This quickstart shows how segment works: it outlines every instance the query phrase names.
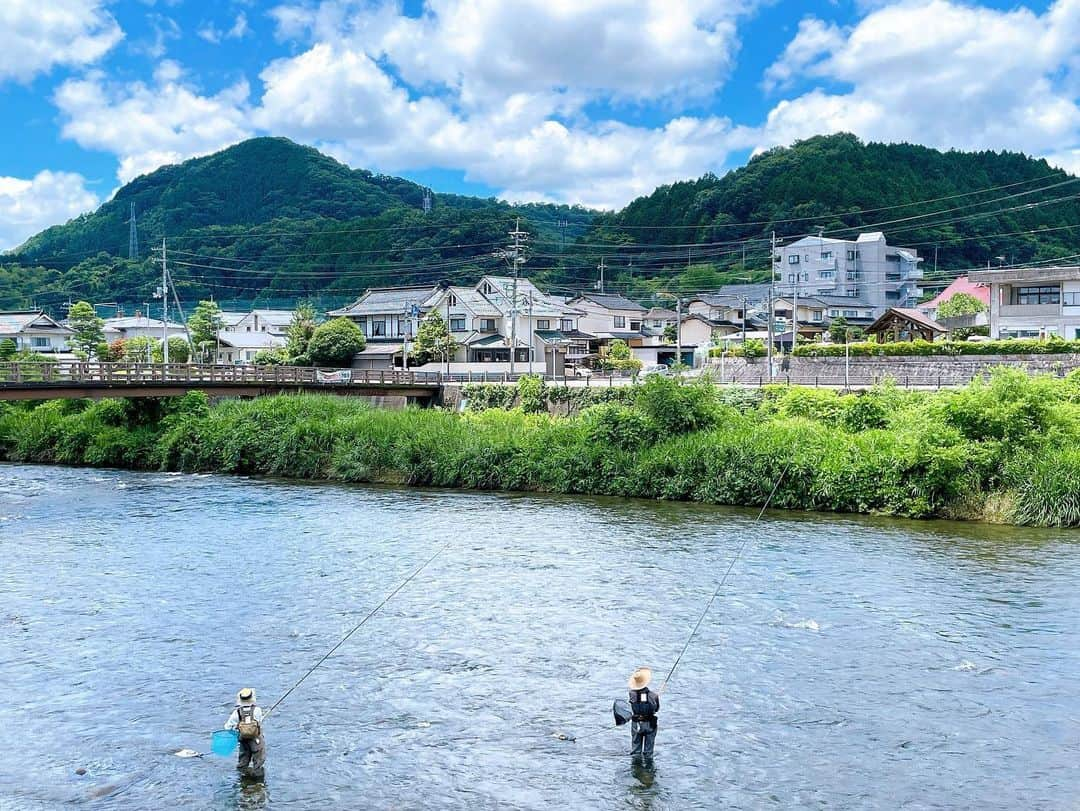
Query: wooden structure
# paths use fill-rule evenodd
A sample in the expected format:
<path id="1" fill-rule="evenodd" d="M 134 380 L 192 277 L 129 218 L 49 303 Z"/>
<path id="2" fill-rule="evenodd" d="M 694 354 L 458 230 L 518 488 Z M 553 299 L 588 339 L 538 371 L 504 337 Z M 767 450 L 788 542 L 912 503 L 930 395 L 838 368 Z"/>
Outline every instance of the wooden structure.
<path id="1" fill-rule="evenodd" d="M 948 332 L 946 327 L 930 318 L 918 310 L 906 308 L 890 308 L 865 330 L 867 334 L 874 337 L 878 343 L 916 340 L 920 339 L 932 342 L 938 337 L 944 335 Z"/>

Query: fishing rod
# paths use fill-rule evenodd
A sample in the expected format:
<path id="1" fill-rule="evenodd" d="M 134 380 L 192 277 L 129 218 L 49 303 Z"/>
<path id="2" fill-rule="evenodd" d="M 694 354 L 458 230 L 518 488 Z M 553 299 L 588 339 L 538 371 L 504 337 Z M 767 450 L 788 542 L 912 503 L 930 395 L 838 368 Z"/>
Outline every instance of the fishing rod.
<path id="1" fill-rule="evenodd" d="M 451 545 L 452 541 L 449 541 L 428 558 L 406 578 L 363 618 L 355 625 L 299 679 L 276 701 L 264 715 L 265 720 L 275 709 L 356 632 L 378 613 L 395 596 Z"/>
<path id="2" fill-rule="evenodd" d="M 657 692 L 663 693 L 719 594 L 723 588 L 735 565 L 741 557 L 753 536 L 748 533 L 738 548 L 728 567 L 701 614 L 672 666 Z M 794 461 L 793 457 L 787 463 L 774 485 L 761 509 L 752 523 L 757 523 L 761 519 Z M 575 742 L 596 736 L 612 728 L 607 726 L 601 729 L 582 736 L 574 736 L 564 733 L 553 733 L 553 737 L 561 741 Z"/>

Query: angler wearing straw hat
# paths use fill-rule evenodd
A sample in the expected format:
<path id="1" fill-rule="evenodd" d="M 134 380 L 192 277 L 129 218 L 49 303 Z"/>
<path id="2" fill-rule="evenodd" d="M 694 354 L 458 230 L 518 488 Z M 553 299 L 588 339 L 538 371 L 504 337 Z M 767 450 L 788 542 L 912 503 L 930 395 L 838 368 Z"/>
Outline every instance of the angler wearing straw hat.
<path id="1" fill-rule="evenodd" d="M 237 704 L 224 725 L 227 730 L 237 730 L 238 734 L 239 751 L 237 767 L 248 777 L 255 779 L 263 779 L 266 746 L 261 727 L 264 712 L 256 704 L 255 691 L 251 688 L 242 688 L 237 695 Z"/>
<path id="2" fill-rule="evenodd" d="M 656 715 L 660 707 L 659 693 L 648 688 L 653 676 L 650 668 L 642 667 L 634 671 L 629 680 L 629 701 L 631 713 L 632 750 L 631 754 L 649 757 L 653 754 L 656 733 L 658 728 Z"/>

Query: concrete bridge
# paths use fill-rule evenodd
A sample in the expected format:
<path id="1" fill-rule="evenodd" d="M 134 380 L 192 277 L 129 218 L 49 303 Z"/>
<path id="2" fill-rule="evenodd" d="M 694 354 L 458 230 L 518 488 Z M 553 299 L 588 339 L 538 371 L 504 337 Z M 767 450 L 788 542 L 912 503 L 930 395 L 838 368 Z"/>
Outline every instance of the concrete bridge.
<path id="1" fill-rule="evenodd" d="M 192 390 L 203 391 L 212 396 L 235 396 L 248 397 L 303 391 L 363 396 L 404 398 L 408 401 L 428 404 L 439 399 L 445 380 L 441 373 L 392 370 L 319 369 L 310 367 L 74 362 L 0 363 L 0 400 L 30 400 L 123 397 L 127 398 L 180 396 Z"/>

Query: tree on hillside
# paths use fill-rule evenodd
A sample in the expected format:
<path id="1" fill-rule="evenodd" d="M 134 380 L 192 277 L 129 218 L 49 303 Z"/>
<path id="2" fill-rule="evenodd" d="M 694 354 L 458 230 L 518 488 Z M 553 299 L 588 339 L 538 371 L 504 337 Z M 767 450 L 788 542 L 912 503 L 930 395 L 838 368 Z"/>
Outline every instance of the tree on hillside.
<path id="1" fill-rule="evenodd" d="M 987 310 L 986 305 L 976 297 L 968 293 L 959 292 L 954 294 L 948 299 L 941 303 L 937 311 L 938 318 L 950 318 L 981 313 Z"/>
<path id="2" fill-rule="evenodd" d="M 99 343 L 103 342 L 104 335 L 103 330 L 104 322 L 96 313 L 92 305 L 85 301 L 81 301 L 71 306 L 68 315 L 68 324 L 74 333 L 69 342 L 75 348 L 76 352 L 87 358 L 91 356 Z"/>
<path id="3" fill-rule="evenodd" d="M 310 341 L 316 328 L 316 312 L 311 303 L 305 301 L 298 303 L 286 333 L 287 339 L 285 354 L 289 361 L 298 365 L 307 365 Z"/>
<path id="4" fill-rule="evenodd" d="M 437 312 L 431 312 L 419 325 L 415 339 L 413 343 L 411 356 L 415 364 L 422 365 L 437 360 L 444 361 L 448 358 L 453 356 L 457 349 L 457 345 L 449 331 L 446 323 Z"/>
<path id="5" fill-rule="evenodd" d="M 216 347 L 219 333 L 225 326 L 220 307 L 215 301 L 205 300 L 198 303 L 187 323 L 192 342 L 198 351 L 200 360 L 205 361 L 212 347 Z M 170 359 L 172 355 L 172 349 L 170 345 Z"/>
<path id="6" fill-rule="evenodd" d="M 338 317 L 315 328 L 308 345 L 308 353 L 314 366 L 350 366 L 354 355 L 365 348 L 366 342 L 364 334 L 354 322 L 344 317 Z"/>

